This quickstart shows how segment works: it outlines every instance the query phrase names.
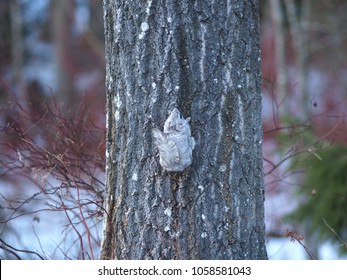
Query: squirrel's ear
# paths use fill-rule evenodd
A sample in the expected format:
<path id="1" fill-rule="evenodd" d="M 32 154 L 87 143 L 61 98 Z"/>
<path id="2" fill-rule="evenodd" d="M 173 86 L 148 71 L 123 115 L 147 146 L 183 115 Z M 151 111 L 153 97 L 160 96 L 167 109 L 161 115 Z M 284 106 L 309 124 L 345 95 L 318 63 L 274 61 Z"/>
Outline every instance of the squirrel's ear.
<path id="1" fill-rule="evenodd" d="M 192 117 L 189 117 L 185 119 L 187 120 L 185 121 L 190 122 L 191 118 Z"/>

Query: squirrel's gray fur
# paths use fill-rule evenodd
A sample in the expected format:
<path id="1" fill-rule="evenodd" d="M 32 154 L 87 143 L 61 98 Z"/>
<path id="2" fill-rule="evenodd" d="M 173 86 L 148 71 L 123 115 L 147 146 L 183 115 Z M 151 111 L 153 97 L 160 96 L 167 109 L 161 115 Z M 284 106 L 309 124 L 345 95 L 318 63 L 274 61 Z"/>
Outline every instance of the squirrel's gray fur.
<path id="1" fill-rule="evenodd" d="M 160 160 L 160 164 L 165 170 L 170 171 L 181 172 L 192 163 L 192 151 L 195 145 L 195 141 L 193 137 L 191 137 L 191 131 L 189 123 L 190 117 L 184 119 L 181 114 L 176 107 L 165 122 L 164 127 L 164 133 L 157 129 L 153 129 L 152 133 L 153 133 L 154 144 L 156 145 L 159 151 Z"/>

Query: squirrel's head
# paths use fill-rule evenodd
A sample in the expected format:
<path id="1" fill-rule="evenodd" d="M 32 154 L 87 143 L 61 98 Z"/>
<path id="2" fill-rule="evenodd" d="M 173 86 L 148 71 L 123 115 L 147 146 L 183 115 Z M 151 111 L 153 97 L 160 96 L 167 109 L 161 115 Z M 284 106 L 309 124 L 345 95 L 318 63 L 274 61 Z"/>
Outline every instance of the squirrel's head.
<path id="1" fill-rule="evenodd" d="M 164 132 L 167 133 L 171 132 L 172 133 L 182 133 L 188 130 L 190 130 L 188 122 L 190 121 L 190 117 L 189 117 L 186 119 L 184 119 L 184 118 L 177 108 L 174 108 L 166 121 L 164 125 Z"/>

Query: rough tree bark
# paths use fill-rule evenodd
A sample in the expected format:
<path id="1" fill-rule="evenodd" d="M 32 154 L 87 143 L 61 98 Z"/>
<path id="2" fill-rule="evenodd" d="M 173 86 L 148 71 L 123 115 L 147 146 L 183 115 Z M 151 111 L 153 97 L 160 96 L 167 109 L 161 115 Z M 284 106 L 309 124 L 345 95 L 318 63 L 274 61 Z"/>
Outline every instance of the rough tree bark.
<path id="1" fill-rule="evenodd" d="M 100 255 L 102 259 L 267 259 L 264 232 L 264 203 L 262 155 L 261 91 L 258 1 L 230 0 L 226 1 L 156 0 L 140 1 L 118 0 L 104 0 L 107 73 L 107 153 L 104 236 Z M 166 172 L 160 167 L 158 153 L 153 143 L 151 131 L 155 127 L 162 128 L 170 110 L 175 107 L 179 108 L 185 117 L 191 116 L 192 135 L 197 142 L 193 154 L 193 163 L 182 173 Z"/>

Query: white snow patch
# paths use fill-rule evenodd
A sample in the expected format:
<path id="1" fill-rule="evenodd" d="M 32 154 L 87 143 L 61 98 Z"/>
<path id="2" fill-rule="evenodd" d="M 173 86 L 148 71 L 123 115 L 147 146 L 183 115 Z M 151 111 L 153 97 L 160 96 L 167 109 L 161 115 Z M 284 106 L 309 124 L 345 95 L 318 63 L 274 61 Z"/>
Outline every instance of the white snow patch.
<path id="1" fill-rule="evenodd" d="M 225 164 L 222 164 L 219 169 L 220 172 L 225 172 L 226 170 L 227 169 Z"/>
<path id="2" fill-rule="evenodd" d="M 170 227 L 169 226 L 165 226 L 164 231 L 166 232 L 170 231 Z"/>
<path id="3" fill-rule="evenodd" d="M 141 29 L 142 31 L 139 35 L 139 39 L 141 39 L 141 41 L 144 37 L 146 33 L 149 29 L 149 26 L 147 22 L 142 22 L 141 25 Z"/>
<path id="4" fill-rule="evenodd" d="M 137 173 L 133 173 L 132 178 L 133 181 L 138 181 L 138 177 Z"/>
<path id="5" fill-rule="evenodd" d="M 170 208 L 167 208 L 163 211 L 165 212 L 163 213 L 169 217 L 171 217 L 172 213 L 171 209 Z"/>
<path id="6" fill-rule="evenodd" d="M 149 26 L 147 22 L 142 22 L 141 24 L 141 28 L 142 32 L 147 32 L 145 31 L 149 30 Z"/>
<path id="7" fill-rule="evenodd" d="M 147 31 L 149 30 L 149 26 L 147 22 L 145 21 L 141 23 L 141 28 L 142 32 L 139 34 L 139 38 L 141 41 L 144 37 L 146 32 Z M 146 10 L 147 15 L 146 18 L 148 19 L 150 11 L 150 9 L 152 4 L 152 0 L 150 0 L 149 2 L 148 0 L 148 4 Z"/>
<path id="8" fill-rule="evenodd" d="M 152 0 L 150 0 L 149 2 L 148 0 L 148 5 L 146 9 L 146 13 L 149 14 L 152 3 Z"/>
<path id="9" fill-rule="evenodd" d="M 113 100 L 116 107 L 116 108 L 120 108 L 122 106 L 122 102 L 118 95 L 115 95 Z"/>

